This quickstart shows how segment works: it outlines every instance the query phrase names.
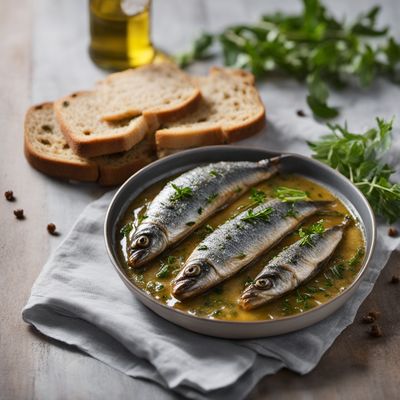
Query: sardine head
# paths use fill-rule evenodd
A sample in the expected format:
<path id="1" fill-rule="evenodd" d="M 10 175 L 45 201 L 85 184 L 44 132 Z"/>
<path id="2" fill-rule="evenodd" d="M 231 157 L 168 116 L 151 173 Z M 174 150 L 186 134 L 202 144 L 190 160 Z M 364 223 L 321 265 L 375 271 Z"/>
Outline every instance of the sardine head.
<path id="1" fill-rule="evenodd" d="M 167 246 L 167 238 L 165 233 L 159 226 L 152 224 L 141 224 L 130 239 L 130 245 L 128 249 L 128 265 L 134 268 L 141 266 L 161 253 Z"/>
<path id="2" fill-rule="evenodd" d="M 213 285 L 213 284 L 219 277 L 212 265 L 208 262 L 203 260 L 194 260 L 186 263 L 173 282 L 172 289 L 173 295 L 180 300 L 182 300 L 199 294 L 205 291 Z"/>
<path id="3" fill-rule="evenodd" d="M 256 280 L 245 289 L 239 301 L 240 306 L 245 310 L 251 310 L 278 298 L 283 294 L 295 287 L 296 283 L 295 278 L 291 272 L 285 268 L 278 266 L 276 272 L 272 271 L 264 274 L 256 278 Z"/>

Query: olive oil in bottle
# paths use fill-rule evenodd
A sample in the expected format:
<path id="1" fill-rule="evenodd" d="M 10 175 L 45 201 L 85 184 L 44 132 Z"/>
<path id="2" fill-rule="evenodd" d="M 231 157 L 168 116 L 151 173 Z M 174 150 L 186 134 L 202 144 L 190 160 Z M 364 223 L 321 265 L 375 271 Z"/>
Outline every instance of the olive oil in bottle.
<path id="1" fill-rule="evenodd" d="M 106 69 L 118 70 L 140 66 L 153 62 L 156 56 L 156 52 L 152 45 L 150 37 L 150 0 L 89 0 L 90 14 L 90 25 L 91 41 L 89 51 L 92 60 L 99 66 Z"/>

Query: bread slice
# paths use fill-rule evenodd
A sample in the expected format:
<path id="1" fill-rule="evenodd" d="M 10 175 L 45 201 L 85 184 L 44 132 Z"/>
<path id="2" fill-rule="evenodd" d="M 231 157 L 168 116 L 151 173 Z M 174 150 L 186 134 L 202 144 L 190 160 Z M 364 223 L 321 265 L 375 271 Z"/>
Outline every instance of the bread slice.
<path id="1" fill-rule="evenodd" d="M 156 131 L 156 139 L 157 155 L 161 157 L 185 149 L 202 146 L 230 143 L 246 138 L 260 131 L 265 126 L 265 108 L 254 85 L 255 81 L 253 75 L 241 70 L 213 67 L 208 76 L 196 78 L 202 93 L 202 99 L 194 112 L 175 121 L 163 124 L 163 128 Z"/>
<path id="2" fill-rule="evenodd" d="M 24 146 L 26 158 L 34 168 L 48 175 L 60 178 L 80 181 L 97 182 L 103 185 L 116 185 L 122 183 L 132 174 L 155 159 L 155 152 L 152 138 L 147 137 L 127 152 L 106 156 L 102 156 L 90 159 L 81 157 L 75 154 L 66 141 L 56 120 L 52 103 L 45 103 L 30 108 L 27 112 L 25 120 Z"/>
<path id="3" fill-rule="evenodd" d="M 94 91 L 74 93 L 55 102 L 54 107 L 57 119 L 68 143 L 75 153 L 83 157 L 92 157 L 126 151 L 130 149 L 144 138 L 146 134 L 153 133 L 163 122 L 180 117 L 195 108 L 201 97 L 199 89 L 186 74 L 170 63 L 161 63 L 147 66 L 110 75 L 98 84 Z"/>

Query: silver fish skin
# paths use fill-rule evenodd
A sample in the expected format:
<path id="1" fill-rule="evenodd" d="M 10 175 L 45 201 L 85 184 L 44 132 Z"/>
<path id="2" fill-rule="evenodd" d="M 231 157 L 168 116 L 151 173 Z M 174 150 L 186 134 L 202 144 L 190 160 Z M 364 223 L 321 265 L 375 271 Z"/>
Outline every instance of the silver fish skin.
<path id="1" fill-rule="evenodd" d="M 205 291 L 232 276 L 276 244 L 284 237 L 293 230 L 306 218 L 315 213 L 330 202 L 323 201 L 313 202 L 299 202 L 291 204 L 274 199 L 256 207 L 252 210 L 244 211 L 232 219 L 221 225 L 208 236 L 196 247 L 187 260 L 183 268 L 173 282 L 172 287 L 173 295 L 180 300 L 195 296 Z M 245 221 L 250 212 L 258 213 L 267 209 L 271 210 L 267 221 L 259 218 Z"/>
<path id="2" fill-rule="evenodd" d="M 248 286 L 243 292 L 239 301 L 240 306 L 246 310 L 251 310 L 274 300 L 297 288 L 302 284 L 310 279 L 318 273 L 323 265 L 328 261 L 343 238 L 345 229 L 351 219 L 347 219 L 341 224 L 328 229 L 323 234 L 312 234 L 310 238 L 310 245 L 304 245 L 301 240 L 297 241 L 281 252 L 267 264 L 261 272 L 256 277 L 253 283 Z"/>
<path id="3" fill-rule="evenodd" d="M 220 162 L 198 167 L 188 171 L 165 185 L 158 195 L 154 198 L 146 212 L 146 217 L 136 230 L 130 235 L 127 246 L 128 258 L 128 264 L 132 267 L 140 267 L 160 254 L 167 248 L 183 239 L 202 224 L 212 215 L 235 200 L 251 187 L 269 178 L 277 173 L 282 156 L 256 162 Z M 189 188 L 189 194 L 182 198 L 176 199 L 177 192 L 176 188 Z"/>

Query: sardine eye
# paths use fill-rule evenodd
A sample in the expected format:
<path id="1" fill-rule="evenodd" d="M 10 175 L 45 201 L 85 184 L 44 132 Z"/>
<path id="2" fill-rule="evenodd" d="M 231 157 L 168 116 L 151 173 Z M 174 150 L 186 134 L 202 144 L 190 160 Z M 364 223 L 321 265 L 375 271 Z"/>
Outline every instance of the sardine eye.
<path id="1" fill-rule="evenodd" d="M 149 238 L 145 235 L 142 235 L 138 237 L 135 242 L 135 245 L 140 248 L 144 248 L 148 246 L 150 242 Z"/>
<path id="2" fill-rule="evenodd" d="M 201 269 L 200 265 L 194 264 L 192 265 L 190 265 L 185 268 L 184 273 L 185 276 L 196 276 L 200 274 L 201 270 Z"/>
<path id="3" fill-rule="evenodd" d="M 254 285 L 259 289 L 264 289 L 264 290 L 268 289 L 272 287 L 272 283 L 270 279 L 262 278 L 261 278 L 257 280 Z"/>

